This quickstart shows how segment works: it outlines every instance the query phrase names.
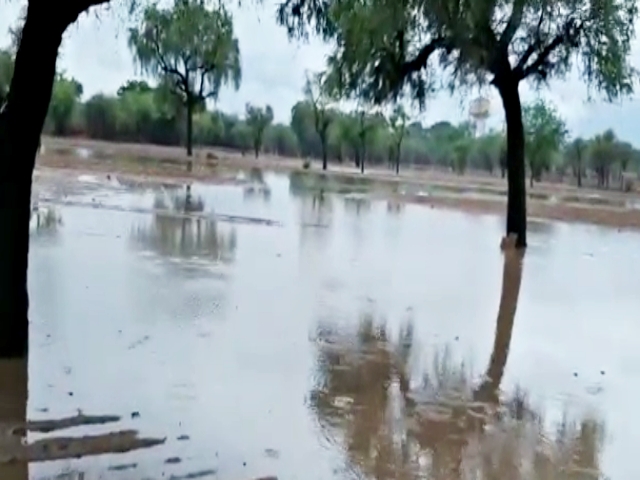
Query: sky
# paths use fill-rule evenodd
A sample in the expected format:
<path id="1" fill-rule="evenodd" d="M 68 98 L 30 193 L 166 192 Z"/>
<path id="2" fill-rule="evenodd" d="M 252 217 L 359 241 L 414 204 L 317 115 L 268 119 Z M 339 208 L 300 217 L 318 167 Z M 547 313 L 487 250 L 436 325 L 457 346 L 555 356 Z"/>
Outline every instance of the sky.
<path id="1" fill-rule="evenodd" d="M 313 38 L 309 42 L 289 41 L 284 29 L 275 23 L 276 0 L 265 0 L 261 6 L 246 2 L 234 11 L 234 26 L 240 45 L 242 61 L 243 78 L 240 90 L 226 89 L 221 92 L 216 108 L 242 116 L 247 102 L 259 105 L 269 104 L 273 107 L 276 121 L 288 123 L 292 106 L 301 99 L 305 73 L 323 70 L 330 47 Z M 99 92 L 114 94 L 120 85 L 133 78 L 143 78 L 136 67 L 127 45 L 127 30 L 135 20 L 128 17 L 123 0 L 113 0 L 110 8 L 101 7 L 80 17 L 66 32 L 58 61 L 58 68 L 79 80 L 83 85 L 86 99 Z M 612 127 L 620 138 L 640 147 L 640 136 L 636 133 L 640 124 L 640 98 L 638 94 L 612 105 L 599 99 L 596 92 L 593 100 L 589 101 L 587 88 L 576 74 L 566 80 L 553 82 L 549 87 L 537 92 L 525 85 L 520 89 L 524 101 L 530 101 L 540 96 L 552 102 L 565 120 L 572 136 L 590 136 Z M 485 90 L 472 92 L 463 97 L 443 92 L 429 100 L 424 112 L 416 114 L 416 119 L 427 125 L 440 121 L 460 122 L 468 119 L 468 105 L 471 98 L 480 95 L 488 97 L 491 103 L 489 126 L 501 126 L 504 118 L 499 98 L 494 89 L 488 86 Z M 0 1 L 0 47 L 9 44 L 8 28 L 16 23 L 25 0 Z M 635 41 L 631 62 L 640 68 L 640 39 Z"/>

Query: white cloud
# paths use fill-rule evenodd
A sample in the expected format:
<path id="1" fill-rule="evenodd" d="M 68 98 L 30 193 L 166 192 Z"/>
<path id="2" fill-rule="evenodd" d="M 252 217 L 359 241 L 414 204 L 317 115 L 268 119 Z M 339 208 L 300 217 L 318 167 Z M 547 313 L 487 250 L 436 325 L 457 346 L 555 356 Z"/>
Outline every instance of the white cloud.
<path id="1" fill-rule="evenodd" d="M 235 9 L 235 29 L 240 42 L 243 70 L 243 83 L 238 92 L 227 89 L 222 92 L 217 106 L 221 109 L 242 115 L 246 102 L 273 105 L 277 121 L 288 122 L 292 105 L 300 99 L 306 70 L 321 70 L 329 48 L 315 39 L 306 44 L 289 41 L 284 30 L 275 23 L 275 0 L 266 0 L 262 6 L 244 3 L 243 8 Z M 131 22 L 124 7 L 120 8 L 117 1 L 112 8 L 100 10 L 97 14 L 84 15 L 67 31 L 58 66 L 82 82 L 87 96 L 100 92 L 112 93 L 129 78 L 140 78 L 127 45 L 127 29 Z M 635 140 L 636 124 L 640 119 L 640 103 L 635 97 L 618 104 L 608 104 L 599 100 L 587 103 L 587 90 L 576 74 L 561 82 L 557 82 L 537 93 L 527 86 L 520 88 L 524 101 L 530 100 L 539 94 L 553 102 L 566 120 L 573 134 L 587 136 L 612 127 L 619 136 L 640 146 L 640 141 Z M 443 92 L 427 104 L 427 110 L 418 117 L 427 123 L 445 120 L 456 122 L 467 118 L 467 99 Z M 16 21 L 24 1 L 0 2 L 0 45 L 8 43 L 7 29 Z M 492 103 L 492 117 L 488 124 L 501 125 L 503 116 L 500 101 L 495 91 L 485 90 Z M 632 58 L 635 64 L 640 64 L 640 49 L 637 41 Z"/>

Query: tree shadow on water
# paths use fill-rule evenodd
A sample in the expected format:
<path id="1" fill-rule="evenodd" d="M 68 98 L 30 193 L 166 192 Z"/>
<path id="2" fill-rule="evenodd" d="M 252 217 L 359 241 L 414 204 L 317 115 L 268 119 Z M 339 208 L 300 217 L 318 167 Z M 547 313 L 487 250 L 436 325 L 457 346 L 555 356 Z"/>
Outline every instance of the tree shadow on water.
<path id="1" fill-rule="evenodd" d="M 344 450 L 347 463 L 355 475 L 379 479 L 409 479 L 420 478 L 450 480 L 488 479 L 531 480 L 553 479 L 572 480 L 601 478 L 599 462 L 604 426 L 595 416 L 582 416 L 576 423 L 565 418 L 553 433 L 545 426 L 543 413 L 532 407 L 524 390 L 518 389 L 508 392 L 500 391 L 508 357 L 523 268 L 523 255 L 510 240 L 503 242 L 504 259 L 503 282 L 492 353 L 485 374 L 477 383 L 467 367 L 454 361 L 448 347 L 434 351 L 423 378 L 411 381 L 408 363 L 415 345 L 412 325 L 401 328 L 398 340 L 392 341 L 384 323 L 376 324 L 372 316 L 363 316 L 356 332 L 342 333 L 335 328 L 320 326 L 318 333 L 317 379 L 310 396 L 310 405 L 325 435 Z"/>

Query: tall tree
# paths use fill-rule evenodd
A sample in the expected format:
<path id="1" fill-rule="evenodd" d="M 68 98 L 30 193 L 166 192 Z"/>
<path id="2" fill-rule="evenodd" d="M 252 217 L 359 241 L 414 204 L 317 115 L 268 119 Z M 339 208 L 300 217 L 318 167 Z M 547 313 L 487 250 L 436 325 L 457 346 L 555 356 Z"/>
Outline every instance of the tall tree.
<path id="1" fill-rule="evenodd" d="M 564 145 L 567 132 L 564 122 L 553 107 L 541 100 L 537 101 L 524 107 L 523 113 L 525 129 L 525 154 L 528 161 L 530 172 L 530 186 L 533 186 L 534 181 L 540 181 L 542 173 L 550 169 L 552 159 Z"/>
<path id="2" fill-rule="evenodd" d="M 608 188 L 609 186 L 611 167 L 615 159 L 617 138 L 612 130 L 607 130 L 602 134 L 596 135 L 590 145 L 589 152 L 589 157 L 591 165 L 595 172 L 597 177 L 598 187 L 603 188 Z"/>
<path id="3" fill-rule="evenodd" d="M 399 174 L 400 165 L 402 150 L 402 143 L 405 137 L 407 130 L 406 126 L 408 121 L 408 117 L 402 105 L 397 104 L 389 118 L 389 124 L 391 129 L 393 146 L 393 158 L 395 165 L 396 174 Z"/>
<path id="4" fill-rule="evenodd" d="M 576 61 L 580 62 L 582 76 L 588 84 L 603 92 L 608 100 L 631 93 L 636 72 L 629 62 L 637 8 L 636 0 L 601 0 L 596 3 L 571 0 L 520 0 L 465 2 L 454 0 L 282 0 L 278 14 L 279 21 L 292 36 L 305 36 L 311 29 L 335 45 L 328 63 L 346 97 L 357 95 L 381 103 L 409 92 L 422 108 L 428 95 L 440 83 L 434 69 L 439 62 L 440 70 L 449 75 L 448 87 L 466 86 L 488 82 L 497 89 L 501 97 L 507 124 L 508 177 L 507 233 L 517 234 L 519 247 L 526 247 L 526 191 L 524 153 L 525 144 L 519 86 L 526 79 L 540 85 L 555 77 L 563 77 L 570 71 Z"/>
<path id="5" fill-rule="evenodd" d="M 141 69 L 146 73 L 159 79 L 168 79 L 172 84 L 173 92 L 186 108 L 186 142 L 187 156 L 192 156 L 193 127 L 193 115 L 195 110 L 203 107 L 207 99 L 217 99 L 222 85 L 231 84 L 237 91 L 241 80 L 240 51 L 238 41 L 234 34 L 232 16 L 221 3 L 211 10 L 202 0 L 174 0 L 172 8 L 162 9 L 152 4 L 145 9 L 141 25 L 129 30 L 129 44 Z M 189 170 L 192 164 L 189 160 Z"/>
<path id="6" fill-rule="evenodd" d="M 322 74 L 317 74 L 307 77 L 304 89 L 305 99 L 309 102 L 313 109 L 314 127 L 320 141 L 322 153 L 322 166 L 323 170 L 327 170 L 327 154 L 328 132 L 330 126 L 334 118 L 333 112 L 330 110 L 328 98 L 325 92 Z"/>
<path id="7" fill-rule="evenodd" d="M 579 137 L 574 139 L 567 147 L 565 153 L 566 158 L 568 159 L 571 166 L 572 173 L 576 179 L 578 188 L 582 188 L 582 181 L 585 165 L 584 165 L 587 147 L 587 142 L 583 139 Z"/>
<path id="8" fill-rule="evenodd" d="M 274 116 L 272 108 L 268 105 L 263 108 L 251 105 L 250 103 L 247 103 L 246 108 L 246 119 L 245 121 L 251 132 L 252 142 L 254 150 L 255 156 L 257 159 L 262 148 L 264 138 L 264 134 L 267 128 L 272 123 Z"/>

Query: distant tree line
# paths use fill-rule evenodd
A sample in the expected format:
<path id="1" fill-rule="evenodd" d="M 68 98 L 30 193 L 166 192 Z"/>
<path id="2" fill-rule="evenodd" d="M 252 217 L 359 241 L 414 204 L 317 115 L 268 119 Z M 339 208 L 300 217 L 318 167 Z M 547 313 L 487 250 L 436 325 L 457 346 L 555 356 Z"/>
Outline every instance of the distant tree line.
<path id="1" fill-rule="evenodd" d="M 311 79 L 305 89 L 305 98 L 293 106 L 290 124 L 274 123 L 273 109 L 269 106 L 259 107 L 247 103 L 245 115 L 241 116 L 198 108 L 193 115 L 193 142 L 196 146 L 229 148 L 256 155 L 263 153 L 344 163 L 351 162 L 358 168 L 364 168 L 364 164 L 384 165 L 396 171 L 402 165 L 439 167 L 463 174 L 470 170 L 506 176 L 506 154 L 504 133 L 497 131 L 475 136 L 471 123 L 465 122 L 455 125 L 445 121 L 426 127 L 419 122 L 409 122 L 407 114 L 399 107 L 386 116 L 357 109 L 350 113 L 320 105 L 311 91 Z M 172 86 L 164 80 L 153 86 L 144 81 L 131 80 L 119 88 L 116 95 L 97 94 L 82 103 L 82 84 L 60 72 L 56 78 L 44 132 L 56 136 L 78 136 L 111 141 L 149 143 L 164 145 L 186 145 L 186 107 L 172 92 Z M 574 182 L 578 186 L 588 185 L 609 188 L 628 189 L 632 187 L 631 176 L 625 183 L 625 172 L 636 173 L 640 164 L 640 151 L 628 143 L 618 140 L 611 129 L 589 139 L 575 138 L 569 141 L 564 123 L 551 106 L 539 101 L 525 106 L 523 111 L 526 134 L 526 159 L 531 184 L 547 176 Z M 2 80 L 12 56 L 0 50 L 0 94 L 6 87 Z"/>

